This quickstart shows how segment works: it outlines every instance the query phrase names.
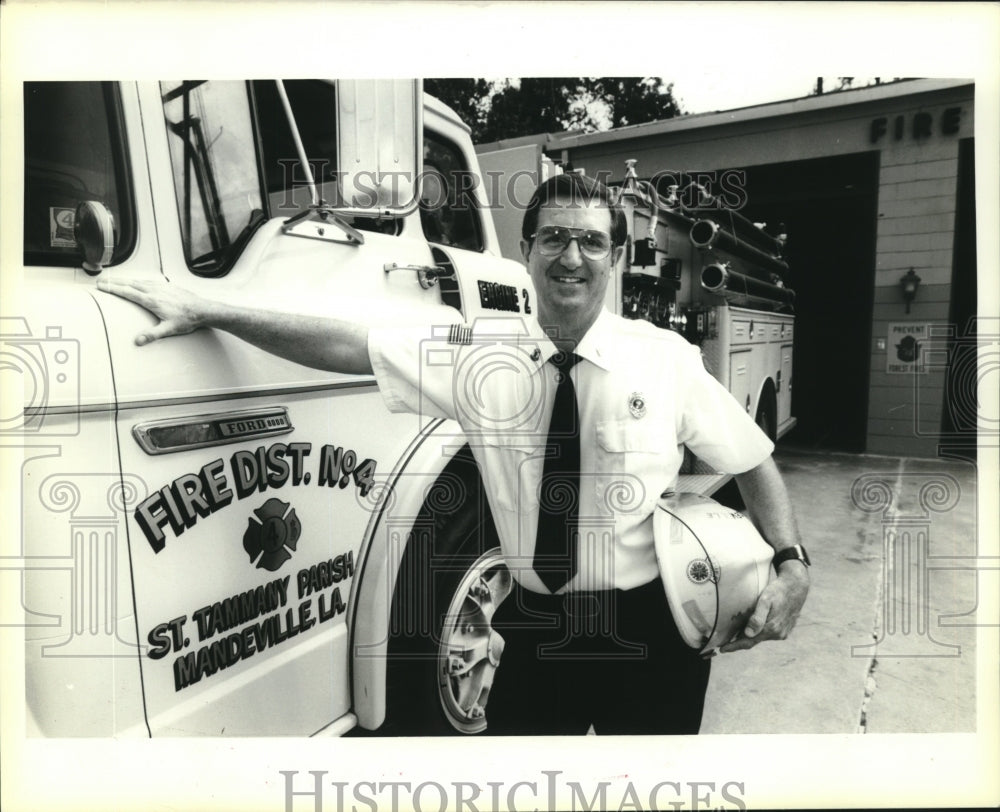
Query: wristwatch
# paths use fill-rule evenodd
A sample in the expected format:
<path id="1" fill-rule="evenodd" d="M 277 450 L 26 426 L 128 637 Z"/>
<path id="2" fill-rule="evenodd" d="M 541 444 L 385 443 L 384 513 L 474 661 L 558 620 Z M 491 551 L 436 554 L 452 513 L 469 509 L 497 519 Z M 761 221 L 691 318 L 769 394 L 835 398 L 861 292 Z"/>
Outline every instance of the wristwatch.
<path id="1" fill-rule="evenodd" d="M 795 545 L 776 552 L 772 560 L 772 564 L 777 572 L 781 564 L 789 560 L 796 560 L 800 561 L 807 567 L 811 566 L 811 561 L 804 547 L 799 544 Z"/>

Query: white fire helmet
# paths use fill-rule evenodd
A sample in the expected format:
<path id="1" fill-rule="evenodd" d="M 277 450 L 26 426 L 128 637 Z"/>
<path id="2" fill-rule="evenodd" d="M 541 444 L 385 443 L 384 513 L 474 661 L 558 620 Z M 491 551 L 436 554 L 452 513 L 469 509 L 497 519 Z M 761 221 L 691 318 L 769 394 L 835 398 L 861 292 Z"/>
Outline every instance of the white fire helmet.
<path id="1" fill-rule="evenodd" d="M 728 642 L 743 629 L 770 577 L 773 548 L 765 542 L 748 517 L 707 497 L 691 493 L 667 493 L 660 500 L 654 515 L 654 539 L 658 564 L 671 612 L 682 637 L 689 646 L 708 652 Z"/>

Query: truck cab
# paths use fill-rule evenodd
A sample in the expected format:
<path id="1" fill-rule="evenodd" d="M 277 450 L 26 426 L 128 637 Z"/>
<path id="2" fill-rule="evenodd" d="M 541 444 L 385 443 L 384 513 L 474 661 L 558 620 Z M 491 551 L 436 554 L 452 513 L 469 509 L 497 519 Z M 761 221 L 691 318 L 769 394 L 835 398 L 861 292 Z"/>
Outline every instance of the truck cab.
<path id="1" fill-rule="evenodd" d="M 448 108 L 421 93 L 419 82 L 367 81 L 26 82 L 23 111 L 24 197 L 23 294 L 3 318 L 3 339 L 24 381 L 23 410 L 5 420 L 5 454 L 22 454 L 19 500 L 23 517 L 19 585 L 24 610 L 28 731 L 44 736 L 309 735 L 378 727 L 386 719 L 388 653 L 399 569 L 435 484 L 447 469 L 476 480 L 448 421 L 388 413 L 371 376 L 324 373 L 279 359 L 220 331 L 204 330 L 139 348 L 133 339 L 156 320 L 139 306 L 96 290 L 97 277 L 169 282 L 204 296 L 259 308 L 359 319 L 368 324 L 450 325 L 495 312 L 502 292 L 504 307 L 525 312 L 531 284 L 521 265 L 501 258 L 467 129 Z M 475 692 L 435 688 L 422 702 L 440 720 L 444 693 L 453 699 L 452 730 L 468 719 Z"/>

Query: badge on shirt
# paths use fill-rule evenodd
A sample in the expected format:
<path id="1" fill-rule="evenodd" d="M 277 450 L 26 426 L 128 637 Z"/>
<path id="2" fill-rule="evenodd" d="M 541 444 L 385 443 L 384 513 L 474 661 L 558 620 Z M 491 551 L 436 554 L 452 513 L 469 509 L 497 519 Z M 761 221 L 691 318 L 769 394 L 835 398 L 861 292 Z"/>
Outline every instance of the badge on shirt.
<path id="1" fill-rule="evenodd" d="M 447 343 L 455 345 L 471 345 L 473 333 L 472 327 L 459 324 L 450 325 L 448 341 Z"/>
<path id="2" fill-rule="evenodd" d="M 631 415 L 637 419 L 644 417 L 646 413 L 646 402 L 644 394 L 633 392 L 629 397 L 628 405 Z"/>

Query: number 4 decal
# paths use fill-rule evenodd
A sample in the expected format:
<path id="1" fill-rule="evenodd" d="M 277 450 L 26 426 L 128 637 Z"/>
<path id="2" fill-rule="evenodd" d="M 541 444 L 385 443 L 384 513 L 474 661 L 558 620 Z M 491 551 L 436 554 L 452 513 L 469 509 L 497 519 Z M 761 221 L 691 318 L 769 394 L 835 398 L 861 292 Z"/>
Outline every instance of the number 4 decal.
<path id="1" fill-rule="evenodd" d="M 361 497 L 367 496 L 375 482 L 374 477 L 376 462 L 371 458 L 366 459 L 354 470 L 353 475 L 355 483 L 359 488 Z"/>

